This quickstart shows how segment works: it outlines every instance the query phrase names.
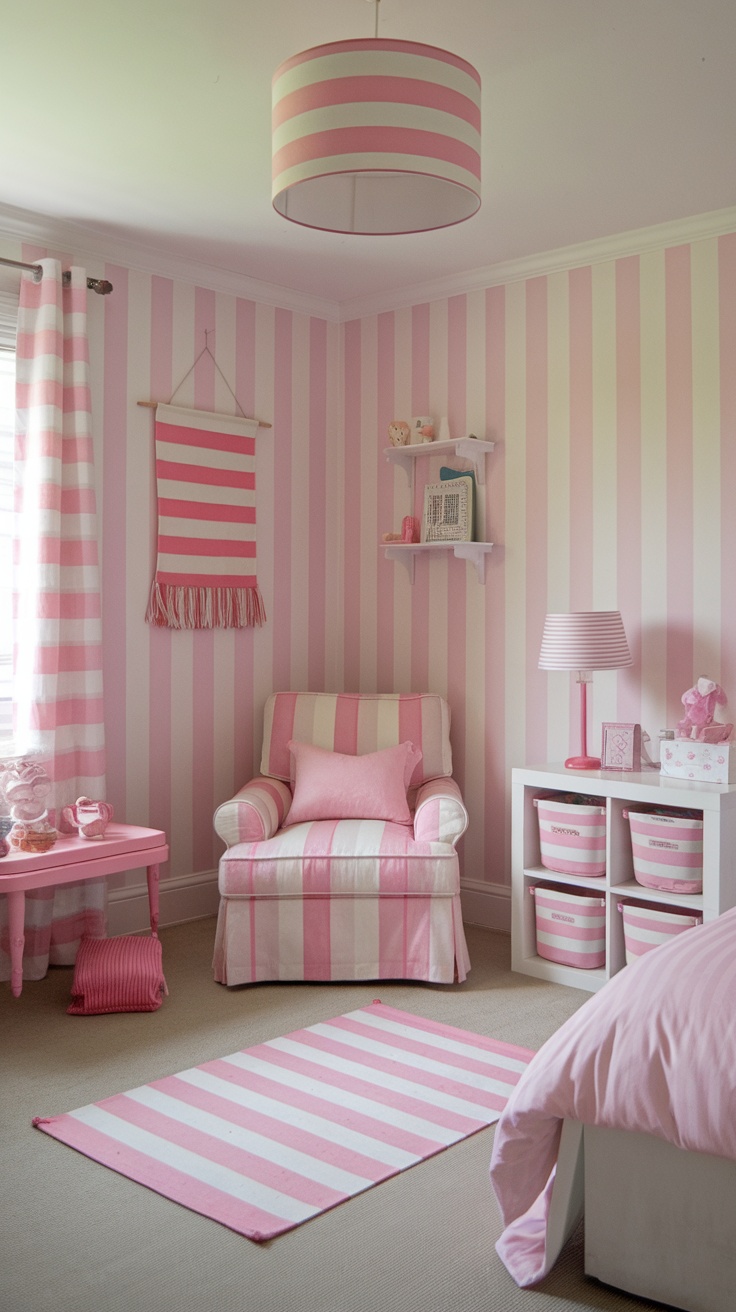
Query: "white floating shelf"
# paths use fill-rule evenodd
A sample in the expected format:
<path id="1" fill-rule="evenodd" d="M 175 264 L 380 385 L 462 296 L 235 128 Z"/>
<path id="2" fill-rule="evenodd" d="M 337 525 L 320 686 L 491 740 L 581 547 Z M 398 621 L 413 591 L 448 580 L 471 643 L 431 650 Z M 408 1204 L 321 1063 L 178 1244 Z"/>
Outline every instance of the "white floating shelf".
<path id="1" fill-rule="evenodd" d="M 493 543 L 480 542 L 432 543 L 395 543 L 383 544 L 386 559 L 402 562 L 407 569 L 412 584 L 414 580 L 414 570 L 416 557 L 420 554 L 451 551 L 457 558 L 469 560 L 474 564 L 480 582 L 485 583 L 485 572 L 486 558 L 493 548 Z M 446 445 L 433 443 L 433 446 Z"/>
<path id="2" fill-rule="evenodd" d="M 415 461 L 419 458 L 440 455 L 455 455 L 472 463 L 478 484 L 482 485 L 485 481 L 484 457 L 493 451 L 495 446 L 495 442 L 474 438 L 463 437 L 446 441 L 435 441 L 404 446 L 383 448 L 387 461 L 400 465 L 407 472 L 407 477 L 411 479 Z"/>

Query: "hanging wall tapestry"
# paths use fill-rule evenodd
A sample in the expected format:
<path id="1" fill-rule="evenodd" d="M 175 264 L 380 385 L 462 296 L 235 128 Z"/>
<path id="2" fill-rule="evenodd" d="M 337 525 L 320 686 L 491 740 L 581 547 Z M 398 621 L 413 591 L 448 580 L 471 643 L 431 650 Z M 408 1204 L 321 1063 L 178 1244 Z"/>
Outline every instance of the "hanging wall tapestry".
<path id="1" fill-rule="evenodd" d="M 259 420 L 207 413 L 159 404 L 156 409 L 155 428 L 158 517 L 157 561 L 146 618 L 150 624 L 176 629 L 237 628 L 262 624 L 266 617 L 257 582 L 255 486 L 255 439 Z"/>

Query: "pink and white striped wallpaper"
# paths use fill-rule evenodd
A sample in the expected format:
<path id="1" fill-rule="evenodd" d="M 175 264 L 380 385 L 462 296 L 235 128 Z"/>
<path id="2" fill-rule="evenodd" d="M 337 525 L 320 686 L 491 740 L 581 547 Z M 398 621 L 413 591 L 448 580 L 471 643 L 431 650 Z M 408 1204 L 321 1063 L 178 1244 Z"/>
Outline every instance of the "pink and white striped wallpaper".
<path id="1" fill-rule="evenodd" d="M 221 847 L 211 830 L 214 809 L 258 768 L 263 703 L 273 689 L 431 691 L 444 695 L 452 707 L 455 766 L 471 816 L 463 846 L 464 878 L 474 917 L 504 923 L 509 871 L 509 778 L 512 765 L 565 759 L 577 708 L 568 676 L 536 669 L 546 610 L 621 609 L 634 661 L 630 670 L 596 673 L 589 708 L 592 747 L 603 719 L 637 719 L 652 736 L 678 716 L 680 695 L 703 673 L 721 682 L 736 708 L 736 623 L 731 566 L 736 550 L 736 234 L 500 285 L 339 325 L 110 264 L 103 272 L 116 286 L 109 298 L 90 297 L 91 375 L 100 492 L 108 794 L 121 818 L 166 829 L 172 846 L 169 879 L 213 870 Z M 262 630 L 184 633 L 153 629 L 143 623 L 156 546 L 152 416 L 137 400 L 169 399 L 205 342 L 204 332 L 244 409 L 274 423 L 257 437 L 258 571 L 269 621 Z M 453 436 L 471 431 L 496 441 L 481 492 L 480 535 L 496 543 L 481 584 L 472 565 L 447 555 L 417 561 L 414 585 L 402 567 L 384 559 L 377 542 L 409 512 L 409 480 L 382 455 L 390 419 L 447 415 Z M 233 411 L 232 400 L 207 355 L 175 397 L 180 404 Z M 429 457 L 417 471 L 417 497 L 439 463 Z"/>
<path id="2" fill-rule="evenodd" d="M 635 663 L 627 671 L 595 673 L 589 712 L 591 748 L 599 742 L 601 720 L 637 720 L 656 741 L 659 728 L 675 725 L 682 693 L 703 673 L 721 682 L 736 708 L 736 619 L 732 563 L 736 554 L 736 234 L 519 281 L 348 323 L 344 327 L 344 411 L 346 463 L 344 681 L 346 688 L 430 689 L 446 696 L 452 708 L 455 762 L 472 821 L 463 843 L 466 890 L 496 894 L 509 882 L 509 779 L 512 766 L 563 760 L 576 741 L 577 699 L 571 676 L 537 669 L 544 615 L 551 610 L 621 609 Z M 398 530 L 409 499 L 407 476 L 379 456 L 390 418 L 448 415 L 452 436 L 473 432 L 498 443 L 487 463 L 481 536 L 498 544 L 488 561 L 483 585 L 471 565 L 448 556 L 417 560 L 414 586 L 403 569 L 382 559 L 375 546 L 383 530 Z M 438 474 L 438 458 L 428 461 L 417 485 Z M 504 920 L 496 899 L 490 917 Z"/>

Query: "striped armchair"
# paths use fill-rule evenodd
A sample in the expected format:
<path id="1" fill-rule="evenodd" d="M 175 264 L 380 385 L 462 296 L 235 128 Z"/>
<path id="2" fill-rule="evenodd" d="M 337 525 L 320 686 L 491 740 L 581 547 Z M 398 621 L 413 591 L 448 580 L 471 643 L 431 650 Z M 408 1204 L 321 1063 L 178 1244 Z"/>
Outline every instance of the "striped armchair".
<path id="1" fill-rule="evenodd" d="M 217 809 L 213 825 L 227 846 L 219 865 L 220 904 L 213 965 L 215 980 L 227 985 L 280 980 L 414 979 L 443 984 L 464 980 L 470 965 L 461 917 L 457 844 L 469 821 L 452 769 L 449 708 L 443 699 L 433 694 L 322 694 L 282 692 L 271 695 L 265 709 L 261 773 Z M 408 822 L 331 815 L 289 824 L 289 811 L 294 799 L 292 741 L 355 757 L 411 742 L 422 751 L 408 783 Z"/>

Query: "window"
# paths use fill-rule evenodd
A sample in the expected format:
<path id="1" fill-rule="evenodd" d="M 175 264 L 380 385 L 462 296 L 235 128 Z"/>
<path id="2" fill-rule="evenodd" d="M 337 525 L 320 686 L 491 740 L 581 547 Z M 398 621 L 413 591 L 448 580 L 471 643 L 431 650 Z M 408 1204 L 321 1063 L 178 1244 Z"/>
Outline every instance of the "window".
<path id="1" fill-rule="evenodd" d="M 15 327 L 17 315 L 17 299 L 0 292 L 0 740 L 10 735 L 12 728 L 12 647 L 13 475 L 15 400 Z"/>
<path id="2" fill-rule="evenodd" d="M 0 350 L 0 737 L 10 733 L 12 718 L 12 547 L 13 525 L 13 458 L 15 361 L 12 353 Z"/>

